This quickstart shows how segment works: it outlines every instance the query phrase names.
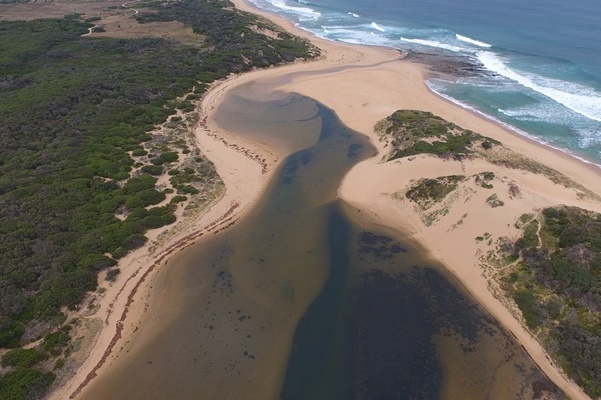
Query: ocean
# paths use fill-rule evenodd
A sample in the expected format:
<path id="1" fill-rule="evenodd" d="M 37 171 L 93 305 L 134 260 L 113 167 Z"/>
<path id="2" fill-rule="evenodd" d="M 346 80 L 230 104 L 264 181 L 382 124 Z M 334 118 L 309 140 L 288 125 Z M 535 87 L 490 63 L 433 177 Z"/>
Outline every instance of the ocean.
<path id="1" fill-rule="evenodd" d="M 326 39 L 356 44 L 381 46 L 424 53 L 432 53 L 470 63 L 477 67 L 478 72 L 467 76 L 430 78 L 427 83 L 432 90 L 451 101 L 474 110 L 540 142 L 562 150 L 586 161 L 601 165 L 601 22 L 601 2 L 594 0 L 577 0 L 569 2 L 556 0 L 464 0 L 457 2 L 438 0 L 408 1 L 404 0 L 250 0 L 256 7 L 284 16 L 302 28 Z"/>

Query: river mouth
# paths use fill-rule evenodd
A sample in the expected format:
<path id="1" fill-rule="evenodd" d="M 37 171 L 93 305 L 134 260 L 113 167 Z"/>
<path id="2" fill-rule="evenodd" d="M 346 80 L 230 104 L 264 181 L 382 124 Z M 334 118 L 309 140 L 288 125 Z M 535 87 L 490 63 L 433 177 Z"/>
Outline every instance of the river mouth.
<path id="1" fill-rule="evenodd" d="M 375 149 L 365 137 L 345 127 L 330 109 L 299 94 L 270 94 L 247 85 L 231 91 L 216 113 L 216 120 L 223 128 L 289 153 L 255 208 L 229 229 L 184 250 L 157 274 L 145 318 L 133 338 L 125 345 L 116 364 L 91 384 L 88 398 L 167 399 L 448 399 L 501 399 L 534 398 L 535 388 L 549 398 L 561 396 L 499 324 L 468 298 L 463 289 L 407 238 L 369 225 L 369 218 L 336 199 L 341 180 L 354 164 L 375 155 Z"/>

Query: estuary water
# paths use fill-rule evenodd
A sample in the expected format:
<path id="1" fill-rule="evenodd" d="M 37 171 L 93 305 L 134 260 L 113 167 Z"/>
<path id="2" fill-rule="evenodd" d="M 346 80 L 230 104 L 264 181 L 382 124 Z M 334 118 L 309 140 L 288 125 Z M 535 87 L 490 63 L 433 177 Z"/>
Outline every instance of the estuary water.
<path id="1" fill-rule="evenodd" d="M 105 374 L 94 380 L 83 396 L 87 399 L 328 399 L 504 399 L 561 398 L 562 394 L 538 369 L 519 346 L 494 319 L 475 304 L 456 281 L 408 239 L 373 225 L 362 213 L 336 200 L 336 191 L 344 175 L 354 164 L 375 154 L 375 150 L 365 137 L 345 127 L 332 111 L 310 99 L 294 94 L 259 95 L 250 84 L 230 93 L 215 115 L 218 123 L 231 129 L 244 126 L 243 135 L 291 151 L 257 206 L 231 228 L 187 248 L 162 269 L 154 281 L 146 315 L 134 336 L 120 351 L 120 356 Z"/>
<path id="2" fill-rule="evenodd" d="M 374 45 L 434 54 L 471 63 L 479 69 L 478 73 L 460 77 L 431 78 L 427 83 L 432 89 L 450 100 L 478 111 L 531 137 L 594 163 L 601 164 L 601 10 L 601 2 L 593 0 L 566 1 L 562 0 L 464 0 L 456 2 L 438 0 L 250 0 L 257 7 L 280 14 L 319 36 L 327 39 L 357 44 Z"/>

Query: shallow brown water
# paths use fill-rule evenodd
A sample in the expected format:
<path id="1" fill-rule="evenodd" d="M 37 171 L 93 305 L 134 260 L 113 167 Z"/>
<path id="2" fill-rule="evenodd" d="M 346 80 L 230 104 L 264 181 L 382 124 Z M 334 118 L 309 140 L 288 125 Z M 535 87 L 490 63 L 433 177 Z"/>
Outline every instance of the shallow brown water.
<path id="1" fill-rule="evenodd" d="M 226 129 L 242 132 L 245 137 L 264 142 L 283 151 L 296 151 L 285 162 L 256 208 L 232 228 L 181 252 L 159 273 L 155 281 L 148 312 L 137 333 L 123 349 L 117 362 L 91 384 L 84 399 L 499 399 L 534 398 L 534 388 L 554 399 L 560 395 L 504 330 L 493 319 L 469 299 L 459 285 L 417 247 L 393 232 L 381 232 L 359 213 L 336 201 L 336 191 L 343 176 L 358 161 L 374 155 L 374 149 L 364 137 L 344 127 L 329 109 L 298 95 L 268 94 L 249 85 L 231 94 L 216 114 L 217 121 Z"/>

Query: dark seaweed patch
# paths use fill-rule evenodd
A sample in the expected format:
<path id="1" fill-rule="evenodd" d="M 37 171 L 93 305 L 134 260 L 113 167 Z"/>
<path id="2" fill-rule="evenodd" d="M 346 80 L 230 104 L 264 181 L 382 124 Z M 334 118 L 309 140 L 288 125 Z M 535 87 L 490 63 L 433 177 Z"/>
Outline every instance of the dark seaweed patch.
<path id="1" fill-rule="evenodd" d="M 394 275 L 377 270 L 364 273 L 354 293 L 353 320 L 354 344 L 354 398 L 367 399 L 391 398 L 424 399 L 437 398 L 442 380 L 442 373 L 431 337 L 437 334 L 457 334 L 466 339 L 469 344 L 464 346 L 464 351 L 472 351 L 470 344 L 476 343 L 481 328 L 491 321 L 483 314 L 439 273 L 431 268 L 412 267 L 408 272 Z M 373 244 L 390 243 L 377 235 L 364 233 L 363 237 Z"/>
<path id="2" fill-rule="evenodd" d="M 397 242 L 387 236 L 379 235 L 365 231 L 359 235 L 359 254 L 362 255 L 370 254 L 383 259 L 392 259 L 394 254 L 405 253 L 408 251 Z"/>
<path id="3" fill-rule="evenodd" d="M 362 150 L 363 149 L 363 145 L 355 143 L 349 145 L 347 152 L 347 157 L 354 157 L 359 154 Z"/>

